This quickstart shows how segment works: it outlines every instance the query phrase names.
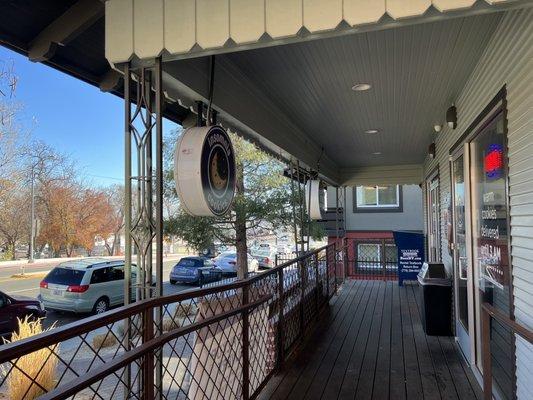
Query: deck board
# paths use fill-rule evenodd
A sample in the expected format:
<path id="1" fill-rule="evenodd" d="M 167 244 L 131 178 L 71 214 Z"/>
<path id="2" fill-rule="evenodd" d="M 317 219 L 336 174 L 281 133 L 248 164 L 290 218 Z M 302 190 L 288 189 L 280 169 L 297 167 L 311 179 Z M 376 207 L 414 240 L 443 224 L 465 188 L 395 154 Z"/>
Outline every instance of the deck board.
<path id="1" fill-rule="evenodd" d="M 321 318 L 313 335 L 307 339 L 293 359 L 287 363 L 281 372 L 274 376 L 259 395 L 258 399 L 358 399 L 365 400 L 408 399 L 445 400 L 481 399 L 482 392 L 470 369 L 459 354 L 453 338 L 425 336 L 421 322 L 418 289 L 415 285 L 398 286 L 396 282 L 372 281 L 348 281 L 328 312 Z"/>
<path id="2" fill-rule="evenodd" d="M 400 288 L 395 283 L 392 287 L 392 304 L 391 327 L 391 355 L 390 370 L 389 397 L 392 399 L 396 399 L 401 400 L 406 399 L 405 376 L 405 366 L 403 358 L 403 347 L 401 319 L 400 304 Z M 382 398 L 387 399 L 387 397 Z"/>
<path id="3" fill-rule="evenodd" d="M 320 347 L 327 346 L 340 321 L 345 318 L 361 286 L 352 285 L 343 287 L 334 306 L 330 308 L 327 318 L 322 318 L 314 333 L 307 341 L 311 343 L 320 343 Z M 318 357 L 318 351 L 311 352 L 301 351 L 298 358 L 292 363 L 291 368 L 286 368 L 280 373 L 274 376 L 258 397 L 260 399 L 279 399 L 286 398 L 294 386 L 294 384 L 298 379 L 312 358 Z"/>
<path id="4" fill-rule="evenodd" d="M 363 363 L 366 346 L 370 331 L 372 319 L 375 308 L 378 291 L 380 285 L 376 284 L 377 281 L 371 281 L 372 289 L 372 293 L 362 318 L 357 322 L 361 325 L 354 348 L 352 350 L 338 397 L 340 399 L 349 399 L 353 398 L 355 392 L 359 381 L 361 368 Z"/>
<path id="5" fill-rule="evenodd" d="M 332 396 L 334 395 L 323 391 L 333 390 L 337 390 L 343 379 L 346 365 L 359 327 L 359 324 L 355 323 L 357 317 L 350 319 L 350 323 L 347 327 L 340 349 L 337 347 L 330 348 L 329 357 L 325 363 L 321 367 L 313 378 L 311 385 L 305 389 L 305 399 L 314 399 L 324 397 Z M 371 293 L 372 287 L 371 283 L 368 283 L 362 292 L 356 306 L 354 305 L 351 311 L 356 314 L 362 314 L 366 308 Z"/>
<path id="6" fill-rule="evenodd" d="M 327 336 L 328 339 L 327 346 L 322 346 L 318 343 L 314 342 L 312 348 L 315 356 L 307 362 L 299 378 L 291 388 L 290 399 L 300 399 L 304 398 L 307 392 L 310 391 L 315 384 L 315 378 L 320 382 L 327 378 L 329 374 L 329 369 L 335 361 L 335 357 L 339 352 L 339 348 L 347 334 L 352 318 L 345 317 L 339 320 L 335 330 L 329 330 L 333 334 Z M 358 307 L 359 303 L 365 299 L 366 295 L 366 286 L 357 286 L 358 290 L 349 304 L 348 313 Z"/>

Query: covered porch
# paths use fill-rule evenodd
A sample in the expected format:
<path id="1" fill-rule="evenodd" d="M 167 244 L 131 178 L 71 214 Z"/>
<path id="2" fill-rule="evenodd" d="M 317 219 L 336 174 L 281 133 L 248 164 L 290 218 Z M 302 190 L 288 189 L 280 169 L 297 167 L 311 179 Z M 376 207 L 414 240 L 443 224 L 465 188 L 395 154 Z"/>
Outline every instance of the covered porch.
<path id="1" fill-rule="evenodd" d="M 42 398 L 233 399 L 244 398 L 479 399 L 484 395 L 472 370 L 485 371 L 485 399 L 492 398 L 490 323 L 497 318 L 508 326 L 514 366 L 505 399 L 526 399 L 531 392 L 531 332 L 522 327 L 531 325 L 532 222 L 530 98 L 533 3 L 529 1 L 375 1 L 379 7 L 349 7 L 347 1 L 280 1 L 168 1 L 96 0 L 92 1 L 66 1 L 53 13 L 43 11 L 41 24 L 20 25 L 17 19 L 27 20 L 16 6 L 3 17 L 2 43 L 37 61 L 44 62 L 125 98 L 126 265 L 133 263 L 135 245 L 146 256 L 136 264 L 150 277 L 155 272 L 156 290 L 147 299 L 21 342 L 1 347 L 0 360 L 9 373 L 25 374 L 20 360 L 33 351 L 46 350 L 62 374 L 49 389 L 33 378 L 30 386 L 46 392 Z M 471 327 L 464 335 L 469 361 L 464 361 L 453 337 L 433 337 L 423 334 L 417 286 L 398 287 L 397 282 L 359 279 L 343 281 L 349 259 L 344 240 L 304 254 L 264 273 L 228 284 L 162 297 L 163 183 L 163 125 L 165 117 L 189 128 L 215 121 L 226 130 L 238 133 L 285 163 L 300 169 L 337 190 L 358 185 L 424 184 L 436 172 L 440 181 L 434 224 L 439 235 L 434 245 L 438 258 L 455 278 L 456 316 L 462 310 Z M 470 240 L 469 199 L 453 197 L 458 189 L 465 190 L 465 175 L 452 183 L 450 155 L 470 143 L 464 142 L 497 104 L 505 120 L 497 134 L 506 134 L 496 171 L 505 182 L 499 202 L 503 253 L 511 261 L 497 260 L 506 269 L 505 290 L 510 303 L 504 314 L 491 312 L 484 299 L 477 298 L 479 277 Z M 107 350 L 91 343 L 95 332 L 114 339 L 114 348 Z M 144 203 L 141 225 L 132 223 L 136 190 Z M 454 236 L 460 225 L 464 251 L 461 255 L 452 236 L 452 213 L 465 219 L 454 223 Z M 511 222 L 517 227 L 511 245 Z M 467 157 L 456 165 L 469 167 Z M 526 339 L 515 342 L 516 332 Z M 151 280 L 142 289 L 151 291 Z M 459 297 L 461 287 L 468 296 Z M 450 121 L 446 113 L 455 110 Z"/>
<path id="2" fill-rule="evenodd" d="M 354 399 L 482 399 L 482 391 L 472 372 L 459 352 L 453 337 L 426 336 L 422 328 L 418 286 L 409 284 L 401 287 L 394 282 L 373 280 L 346 280 L 338 297 L 334 298 L 316 330 L 304 343 L 296 356 L 289 360 L 280 372 L 272 378 L 260 395 L 259 399 Z"/>

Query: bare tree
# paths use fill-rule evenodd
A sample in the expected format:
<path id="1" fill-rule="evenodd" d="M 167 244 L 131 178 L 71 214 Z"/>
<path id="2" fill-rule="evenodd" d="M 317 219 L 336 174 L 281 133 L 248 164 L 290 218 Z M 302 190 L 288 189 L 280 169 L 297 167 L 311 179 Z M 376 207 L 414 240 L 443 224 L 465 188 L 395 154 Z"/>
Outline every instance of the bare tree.
<path id="1" fill-rule="evenodd" d="M 17 182 L 5 181 L 0 190 L 3 194 L 0 198 L 0 247 L 7 249 L 7 252 L 13 260 L 15 257 L 15 251 L 16 245 L 22 241 L 26 242 L 28 237 L 29 217 L 29 192 L 20 186 Z"/>
<path id="2" fill-rule="evenodd" d="M 0 182 L 8 179 L 12 179 L 15 170 L 20 161 L 23 152 L 23 148 L 22 144 L 27 140 L 29 133 L 24 127 L 20 120 L 20 113 L 22 110 L 22 106 L 17 100 L 15 95 L 18 79 L 14 71 L 13 62 L 7 62 L 0 60 Z"/>
<path id="3" fill-rule="evenodd" d="M 22 144 L 25 138 L 25 134 L 19 119 L 19 115 L 22 107 L 16 100 L 15 93 L 18 79 L 14 71 L 13 62 L 6 62 L 0 59 L 0 247 L 6 249 L 11 258 L 15 257 L 15 247 L 20 240 L 26 237 L 28 222 L 26 210 L 28 202 L 28 193 L 22 184 L 24 175 L 20 168 L 22 164 L 23 156 Z"/>
<path id="4" fill-rule="evenodd" d="M 108 226 L 112 229 L 111 236 L 113 240 L 111 244 L 109 235 L 103 239 L 109 255 L 118 255 L 120 250 L 120 237 L 124 227 L 124 185 L 118 185 L 113 185 L 106 189 L 105 193 L 112 212 L 107 216 L 108 220 Z"/>

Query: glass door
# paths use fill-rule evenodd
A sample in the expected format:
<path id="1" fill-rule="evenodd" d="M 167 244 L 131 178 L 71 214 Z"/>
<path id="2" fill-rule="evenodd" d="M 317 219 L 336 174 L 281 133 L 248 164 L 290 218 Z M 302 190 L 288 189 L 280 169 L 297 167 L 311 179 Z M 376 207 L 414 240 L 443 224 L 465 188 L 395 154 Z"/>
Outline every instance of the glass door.
<path id="1" fill-rule="evenodd" d="M 453 256 L 455 285 L 456 325 L 456 334 L 459 345 L 466 359 L 470 362 L 473 360 L 472 354 L 473 348 L 472 343 L 473 339 L 472 312 L 473 277 L 469 254 L 470 243 L 469 234 L 470 233 L 469 222 L 468 176 L 465 172 L 465 165 L 468 165 L 465 152 L 462 147 L 452 158 L 451 162 L 452 184 L 452 204 L 453 226 Z"/>
<path id="2" fill-rule="evenodd" d="M 512 316 L 511 289 L 511 272 L 509 250 L 509 209 L 507 187 L 507 161 L 505 121 L 503 111 L 500 111 L 491 116 L 469 143 L 472 217 L 472 249 L 475 280 L 475 309 L 477 360 L 478 369 L 482 370 L 480 326 L 480 302 L 484 301 L 492 305 L 504 314 Z M 493 388 L 503 400 L 512 398 L 514 377 L 513 372 L 514 359 L 513 348 L 514 338 L 512 332 L 494 319 L 491 324 L 491 345 Z"/>

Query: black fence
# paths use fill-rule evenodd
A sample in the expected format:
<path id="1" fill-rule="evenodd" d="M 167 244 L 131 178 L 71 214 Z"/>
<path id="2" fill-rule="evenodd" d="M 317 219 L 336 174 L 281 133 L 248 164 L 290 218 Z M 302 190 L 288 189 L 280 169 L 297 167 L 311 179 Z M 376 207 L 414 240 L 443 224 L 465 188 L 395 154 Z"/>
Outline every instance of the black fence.
<path id="1" fill-rule="evenodd" d="M 394 280 L 398 279 L 398 269 L 397 248 L 392 239 L 347 239 L 351 243 L 347 245 L 350 249 L 346 272 L 348 276 L 360 279 L 369 279 Z"/>

